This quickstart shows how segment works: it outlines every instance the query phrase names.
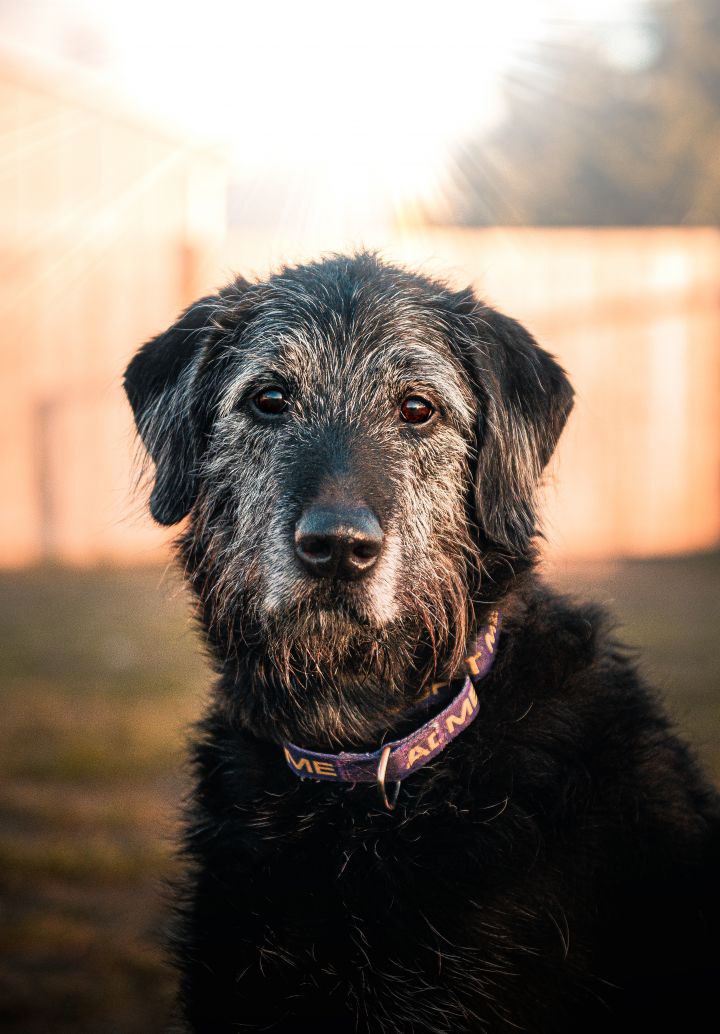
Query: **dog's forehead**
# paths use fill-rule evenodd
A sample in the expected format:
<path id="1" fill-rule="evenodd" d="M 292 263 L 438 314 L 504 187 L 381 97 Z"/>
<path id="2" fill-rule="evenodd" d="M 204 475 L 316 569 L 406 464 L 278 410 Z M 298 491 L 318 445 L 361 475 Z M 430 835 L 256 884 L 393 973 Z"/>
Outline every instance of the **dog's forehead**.
<path id="1" fill-rule="evenodd" d="M 292 284 L 269 290 L 239 344 L 234 380 L 236 385 L 274 374 L 304 391 L 311 393 L 362 388 L 368 395 L 383 394 L 403 386 L 423 385 L 446 397 L 455 396 L 462 409 L 473 406 L 473 397 L 463 366 L 451 347 L 449 330 L 440 313 L 415 291 L 369 289 L 367 285 L 351 285 L 343 291 L 312 289 Z"/>

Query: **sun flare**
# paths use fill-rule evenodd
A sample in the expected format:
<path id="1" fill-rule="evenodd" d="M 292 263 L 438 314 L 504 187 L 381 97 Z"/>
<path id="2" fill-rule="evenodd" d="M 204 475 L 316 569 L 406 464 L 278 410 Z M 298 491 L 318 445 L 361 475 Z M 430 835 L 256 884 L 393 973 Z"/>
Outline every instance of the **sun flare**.
<path id="1" fill-rule="evenodd" d="M 220 143 L 232 160 L 235 181 L 244 184 L 237 221 L 253 223 L 258 209 L 274 211 L 273 218 L 305 223 L 357 227 L 394 221 L 416 203 L 442 207 L 444 185 L 459 141 L 480 135 L 503 115 L 503 87 L 511 77 L 533 85 L 532 51 L 545 42 L 608 26 L 627 25 L 643 0 L 589 0 L 581 6 L 561 0 L 506 0 L 503 4 L 449 0 L 445 5 L 368 0 L 362 7 L 323 0 L 294 3 L 278 0 L 258 5 L 239 0 L 208 0 L 200 7 L 183 7 L 167 0 L 127 0 L 122 6 L 110 0 L 37 0 L 15 8 L 15 29 L 26 45 L 82 59 L 137 107 L 187 136 Z"/>

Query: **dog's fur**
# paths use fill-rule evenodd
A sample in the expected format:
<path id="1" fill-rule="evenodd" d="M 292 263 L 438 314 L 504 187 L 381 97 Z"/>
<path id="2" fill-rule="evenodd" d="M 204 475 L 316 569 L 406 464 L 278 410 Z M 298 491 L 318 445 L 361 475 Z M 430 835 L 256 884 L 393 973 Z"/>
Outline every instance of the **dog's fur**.
<path id="1" fill-rule="evenodd" d="M 169 330 L 144 346 L 129 365 L 125 383 L 143 441 L 154 463 L 153 516 L 165 525 L 190 517 L 177 544 L 219 678 L 193 750 L 197 779 L 185 837 L 189 876 L 181 897 L 176 949 L 185 1021 L 196 1033 L 246 1030 L 426 1034 L 444 1032 L 694 1030 L 716 980 L 718 800 L 597 607 L 577 605 L 546 588 L 535 574 L 535 491 L 573 402 L 564 372 L 517 323 L 462 292 L 361 254 L 283 270 L 265 283 L 236 282 L 191 307 Z M 282 742 L 323 750 L 373 749 L 418 724 L 402 716 L 429 680 L 457 677 L 479 624 L 499 604 L 505 619 L 495 666 L 479 687 L 481 714 L 433 763 L 403 783 L 396 811 L 385 811 L 373 786 L 299 781 L 284 764 Z M 367 506 L 385 533 L 382 552 L 369 576 L 354 582 L 313 578 L 299 565 L 292 540 L 297 521 L 317 501 Z M 264 420 L 250 400 L 268 384 L 282 384 L 292 402 L 286 414 Z M 438 412 L 426 427 L 403 424 L 397 408 L 412 393 L 430 399 Z"/>

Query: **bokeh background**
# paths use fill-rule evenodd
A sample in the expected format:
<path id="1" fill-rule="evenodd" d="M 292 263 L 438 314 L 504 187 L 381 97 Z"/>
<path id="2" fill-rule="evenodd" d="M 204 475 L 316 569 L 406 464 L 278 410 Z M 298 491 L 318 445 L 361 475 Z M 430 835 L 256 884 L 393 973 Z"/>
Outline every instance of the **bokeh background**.
<path id="1" fill-rule="evenodd" d="M 577 407 L 547 479 L 544 566 L 562 589 L 605 600 L 715 779 L 720 781 L 720 643 L 720 7 L 716 0 L 518 0 L 432 3 L 208 0 L 196 5 L 147 0 L 0 0 L 0 673 L 0 1029 L 22 1034 L 137 1034 L 166 1028 L 173 986 L 159 949 L 167 914 L 161 886 L 174 869 L 172 846 L 185 779 L 181 756 L 188 726 L 199 713 L 209 678 L 180 581 L 168 566 L 168 534 L 152 526 L 133 487 L 133 431 L 121 388 L 122 370 L 137 345 L 169 324 L 184 305 L 238 273 L 261 275 L 280 263 L 365 245 L 465 285 L 524 322 L 565 365 L 578 390 Z"/>

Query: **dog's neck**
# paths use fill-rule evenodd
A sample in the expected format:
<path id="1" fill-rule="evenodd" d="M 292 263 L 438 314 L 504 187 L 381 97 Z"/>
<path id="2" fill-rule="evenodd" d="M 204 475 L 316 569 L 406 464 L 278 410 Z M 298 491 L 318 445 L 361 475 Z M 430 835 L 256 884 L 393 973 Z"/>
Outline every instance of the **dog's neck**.
<path id="1" fill-rule="evenodd" d="M 429 693 L 433 684 L 464 679 L 467 669 L 464 658 L 473 652 L 477 632 L 494 608 L 489 604 L 478 608 L 478 621 L 461 646 L 459 661 L 451 664 L 449 657 L 434 657 L 427 643 L 417 643 L 414 650 L 405 648 L 387 654 L 377 667 L 365 667 L 358 676 L 358 666 L 354 658 L 342 659 L 327 669 L 305 670 L 302 677 L 282 678 L 270 661 L 269 653 L 260 642 L 225 664 L 218 692 L 218 698 L 224 713 L 234 726 L 260 739 L 280 744 L 290 741 L 318 751 L 361 751 L 374 748 L 380 741 L 405 736 L 416 720 L 418 701 Z"/>
<path id="2" fill-rule="evenodd" d="M 338 753 L 312 751 L 297 744 L 289 743 L 284 744 L 284 755 L 290 769 L 296 776 L 321 781 L 357 783 L 377 782 L 383 803 L 389 810 L 393 810 L 399 787 L 403 780 L 437 757 L 453 740 L 472 724 L 479 711 L 479 698 L 476 688 L 487 675 L 494 663 L 502 617 L 496 610 L 480 630 L 475 643 L 473 653 L 466 658 L 466 675 L 459 689 L 452 683 L 435 683 L 415 705 L 408 716 L 413 718 L 413 727 L 407 735 L 389 741 L 385 739 L 373 750 L 358 752 L 342 751 Z M 395 785 L 390 797 L 387 791 L 387 779 Z"/>

